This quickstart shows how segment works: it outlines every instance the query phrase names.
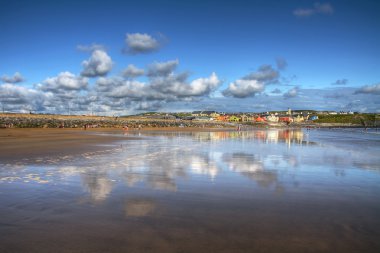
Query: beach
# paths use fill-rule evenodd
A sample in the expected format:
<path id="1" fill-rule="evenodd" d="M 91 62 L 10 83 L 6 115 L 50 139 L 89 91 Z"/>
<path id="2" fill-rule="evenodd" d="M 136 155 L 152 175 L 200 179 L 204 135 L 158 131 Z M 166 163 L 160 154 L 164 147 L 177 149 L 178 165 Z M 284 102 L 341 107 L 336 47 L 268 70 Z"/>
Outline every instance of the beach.
<path id="1" fill-rule="evenodd" d="M 380 233 L 380 204 L 378 196 L 380 192 L 380 160 L 378 156 L 380 137 L 376 131 L 355 129 L 257 129 L 242 131 L 219 129 L 154 128 L 141 130 L 103 129 L 0 129 L 0 252 L 250 252 L 377 252 L 380 247 L 378 240 Z"/>
<path id="2" fill-rule="evenodd" d="M 43 156 L 71 155 L 80 153 L 88 150 L 92 151 L 101 149 L 101 144 L 108 144 L 123 138 L 122 133 L 121 135 L 122 130 L 112 129 L 107 129 L 107 132 L 114 133 L 118 132 L 121 134 L 107 135 L 91 134 L 91 131 L 86 131 L 79 129 L 0 129 L 0 160 L 13 160 L 44 155 Z"/>
<path id="3" fill-rule="evenodd" d="M 118 146 L 114 142 L 131 139 L 130 133 L 155 132 L 173 132 L 220 131 L 231 131 L 235 128 L 221 128 L 175 127 L 151 127 L 138 130 L 132 129 L 127 131 L 121 128 L 92 128 L 85 130 L 82 128 L 14 128 L 0 129 L 0 161 L 11 160 L 15 160 L 32 157 L 45 156 L 56 156 L 81 154 L 85 152 L 105 149 L 109 145 Z"/>

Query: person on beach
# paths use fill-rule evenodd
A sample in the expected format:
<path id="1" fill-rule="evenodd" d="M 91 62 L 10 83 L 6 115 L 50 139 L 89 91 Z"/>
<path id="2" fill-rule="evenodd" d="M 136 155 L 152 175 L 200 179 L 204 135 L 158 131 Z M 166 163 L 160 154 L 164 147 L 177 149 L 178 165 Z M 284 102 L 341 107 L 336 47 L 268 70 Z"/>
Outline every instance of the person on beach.
<path id="1" fill-rule="evenodd" d="M 128 126 L 126 125 L 124 125 L 123 129 L 124 131 L 128 131 Z"/>

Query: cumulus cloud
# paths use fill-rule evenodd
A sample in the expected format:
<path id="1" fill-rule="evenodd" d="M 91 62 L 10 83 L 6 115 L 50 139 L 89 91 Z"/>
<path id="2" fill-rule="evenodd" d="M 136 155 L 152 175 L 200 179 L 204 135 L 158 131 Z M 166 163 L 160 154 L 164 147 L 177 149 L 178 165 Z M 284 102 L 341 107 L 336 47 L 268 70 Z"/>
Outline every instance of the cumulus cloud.
<path id="1" fill-rule="evenodd" d="M 55 77 L 48 78 L 43 81 L 42 84 L 37 84 L 37 88 L 43 91 L 49 91 L 56 92 L 64 90 L 68 91 L 73 90 L 77 90 L 86 89 L 88 84 L 88 78 L 75 76 L 75 75 L 71 73 L 66 71 L 67 72 L 62 72 L 60 73 Z"/>
<path id="2" fill-rule="evenodd" d="M 258 70 L 249 74 L 242 78 L 230 83 L 227 89 L 221 92 L 224 96 L 240 98 L 252 97 L 261 92 L 265 89 L 266 85 L 277 83 L 279 82 L 280 73 L 270 65 L 263 65 L 258 68 Z"/>
<path id="3" fill-rule="evenodd" d="M 150 53 L 158 50 L 161 46 L 159 39 L 155 38 L 152 36 L 148 34 L 137 33 L 129 34 L 130 33 L 126 34 L 126 40 L 125 38 L 126 47 L 124 50 L 125 53 L 133 55 L 140 54 Z"/>
<path id="4" fill-rule="evenodd" d="M 111 78 L 103 77 L 99 77 L 96 81 L 95 90 L 98 92 L 108 92 L 112 89 L 119 86 L 123 85 L 124 81 L 124 79 L 120 77 L 109 77 Z"/>
<path id="5" fill-rule="evenodd" d="M 244 98 L 252 96 L 263 91 L 265 87 L 263 83 L 256 80 L 249 80 L 239 79 L 234 82 L 230 83 L 227 89 L 221 93 L 225 96 L 232 96 L 238 98 Z"/>
<path id="6" fill-rule="evenodd" d="M 322 15 L 332 15 L 334 12 L 334 10 L 331 4 L 327 3 L 320 3 L 318 2 L 314 3 L 313 7 L 307 8 L 301 8 L 295 9 L 292 14 L 298 17 L 309 17 L 315 15 L 321 14 Z"/>
<path id="7" fill-rule="evenodd" d="M 364 86 L 355 91 L 355 94 L 361 94 L 359 93 L 366 94 L 380 95 L 380 83 L 376 83 L 378 84 L 368 85 Z"/>
<path id="8" fill-rule="evenodd" d="M 162 101 L 143 101 L 139 103 L 138 103 L 135 109 L 141 111 L 155 111 L 159 109 L 164 105 Z"/>
<path id="9" fill-rule="evenodd" d="M 133 65 L 134 64 L 129 64 L 126 69 L 124 69 L 122 73 L 123 77 L 128 78 L 133 78 L 144 75 L 145 72 L 144 69 L 140 69 Z"/>
<path id="10" fill-rule="evenodd" d="M 380 112 L 378 95 L 370 96 L 366 93 L 355 93 L 356 88 L 338 86 L 325 89 L 299 89 L 296 96 L 289 99 L 279 99 L 279 95 L 271 95 L 257 94 L 254 101 L 232 97 L 209 97 L 215 87 L 219 87 L 220 82 L 216 75 L 212 74 L 208 77 L 187 81 L 186 75 L 178 74 L 155 80 L 161 85 L 157 85 L 152 79 L 145 82 L 138 82 L 120 77 L 103 77 L 98 79 L 93 89 L 79 90 L 72 90 L 44 91 L 40 89 L 30 89 L 14 84 L 6 84 L 0 85 L 0 108 L 5 104 L 5 111 L 18 112 L 28 112 L 29 110 L 41 112 L 62 113 L 86 114 L 92 111 L 97 113 L 111 115 L 118 113 L 126 114 L 135 113 L 139 110 L 148 111 L 160 110 L 167 111 L 211 110 L 230 112 L 243 111 L 241 112 L 259 111 L 284 110 L 289 107 L 296 109 L 334 110 L 348 110 L 364 112 Z M 174 89 L 176 84 L 183 88 L 176 93 Z M 169 87 L 165 88 L 164 83 L 169 83 Z M 338 97 L 330 94 L 340 94 Z M 186 90 L 181 95 L 180 91 Z"/>
<path id="11" fill-rule="evenodd" d="M 182 74 L 177 75 L 173 75 L 162 78 L 154 79 L 147 83 L 133 80 L 127 80 L 116 83 L 108 83 L 109 86 L 112 86 L 106 96 L 114 98 L 128 98 L 137 101 L 167 101 L 190 100 L 194 97 L 207 96 L 219 86 L 221 82 L 215 73 L 213 73 L 207 78 L 202 78 L 196 79 L 188 83 Z"/>
<path id="12" fill-rule="evenodd" d="M 200 78 L 192 81 L 189 86 L 187 94 L 186 94 L 185 90 L 184 93 L 186 95 L 195 96 L 199 96 L 208 95 L 218 87 L 221 83 L 221 82 L 218 78 L 215 72 L 213 72 L 210 77 L 206 78 Z"/>
<path id="13" fill-rule="evenodd" d="M 289 90 L 283 95 L 285 99 L 292 98 L 296 97 L 298 95 L 299 91 L 299 87 L 295 87 Z"/>
<path id="14" fill-rule="evenodd" d="M 194 108 L 194 110 L 204 110 L 204 108 L 213 108 L 210 110 L 215 110 L 225 112 L 263 112 L 270 111 L 287 110 L 289 107 L 293 109 L 302 110 L 312 109 L 313 110 L 323 110 L 348 111 L 348 110 L 364 112 L 380 112 L 380 103 L 377 95 L 359 94 L 354 94 L 356 89 L 351 87 L 345 87 L 337 86 L 335 87 L 316 89 L 307 89 L 299 88 L 298 95 L 290 99 L 279 99 L 279 95 L 270 95 L 268 96 L 259 94 L 255 96 L 254 100 L 250 99 L 243 99 L 231 97 L 216 97 L 203 99 L 201 103 L 175 103 L 175 108 L 182 111 L 190 108 Z M 342 94 L 342 96 L 332 98 L 328 97 L 329 94 Z M 162 110 L 170 110 L 171 103 L 167 105 Z"/>
<path id="15" fill-rule="evenodd" d="M 148 66 L 149 78 L 145 81 L 137 81 L 132 78 L 112 77 L 102 77 L 98 78 L 92 91 L 98 98 L 98 102 L 105 106 L 111 110 L 126 110 L 125 108 L 132 110 L 156 110 L 162 107 L 168 103 L 172 103 L 180 101 L 184 102 L 199 101 L 207 97 L 212 93 L 220 86 L 221 82 L 214 72 L 208 77 L 199 78 L 189 81 L 189 75 L 187 72 L 179 73 L 174 73 L 179 61 L 177 60 L 165 62 L 154 62 Z M 135 71 L 128 71 L 128 76 L 133 76 Z M 127 68 L 129 70 L 134 70 L 135 66 Z"/>
<path id="16" fill-rule="evenodd" d="M 172 73 L 174 72 L 174 71 L 177 67 L 179 63 L 178 59 L 176 60 L 175 60 L 164 62 L 155 62 L 149 65 L 148 67 L 148 71 L 147 75 L 150 77 L 158 77 L 167 76 Z"/>
<path id="17" fill-rule="evenodd" d="M 169 98 L 173 100 L 186 100 L 188 101 L 195 97 L 206 96 L 215 90 L 222 83 L 217 76 L 216 73 L 212 73 L 209 77 L 205 78 L 199 78 L 194 80 L 189 83 L 187 81 L 187 74 L 172 75 L 165 78 L 156 79 L 152 81 L 150 86 L 156 93 Z"/>
<path id="18" fill-rule="evenodd" d="M 27 88 L 13 84 L 9 83 L 4 84 L 0 85 L 0 101 L 3 107 L 7 111 L 20 111 L 24 112 L 38 110 L 43 110 L 43 101 L 49 96 L 42 92 L 32 89 Z"/>
<path id="19" fill-rule="evenodd" d="M 24 103 L 28 102 L 30 98 L 38 94 L 38 92 L 32 89 L 29 89 L 24 87 L 9 83 L 5 83 L 5 84 L 0 85 L 0 97 L 2 102 L 19 104 L 20 103 Z"/>
<path id="20" fill-rule="evenodd" d="M 9 76 L 5 75 L 2 76 L 1 79 L 4 83 L 16 83 L 23 82 L 24 80 L 23 76 L 18 72 L 15 72 L 13 76 Z"/>
<path id="21" fill-rule="evenodd" d="M 92 53 L 91 57 L 87 60 L 83 61 L 82 64 L 84 68 L 82 72 L 81 73 L 82 76 L 91 77 L 104 76 L 112 69 L 113 63 L 111 58 L 105 51 L 99 50 L 94 50 Z"/>
<path id="22" fill-rule="evenodd" d="M 149 96 L 149 90 L 145 84 L 145 83 L 133 80 L 126 80 L 128 81 L 123 81 L 120 86 L 118 83 L 114 84 L 110 83 L 112 85 L 116 85 L 110 89 L 109 88 L 110 91 L 106 96 L 114 98 L 132 98 L 139 99 L 137 100 L 143 99 Z"/>
<path id="23" fill-rule="evenodd" d="M 279 71 L 275 70 L 271 65 L 261 65 L 258 70 L 249 74 L 242 79 L 250 80 L 254 80 L 266 84 L 264 85 L 278 82 L 278 79 L 280 75 Z"/>
<path id="24" fill-rule="evenodd" d="M 351 87 L 343 87 L 339 86 L 333 87 L 328 88 L 314 89 L 307 89 L 299 88 L 298 95 L 290 99 L 282 99 L 277 95 L 272 95 L 266 96 L 261 94 L 257 94 L 254 99 L 245 99 L 230 97 L 205 97 L 200 101 L 195 102 L 181 101 L 166 103 L 162 103 L 159 110 L 166 111 L 213 110 L 225 112 L 261 112 L 281 110 L 286 110 L 289 108 L 303 110 L 309 109 L 318 110 L 323 110 L 348 111 L 348 110 L 364 112 L 380 112 L 380 107 L 379 100 L 377 95 L 370 96 L 367 94 L 354 94 L 356 89 Z M 343 94 L 343 96 L 336 98 L 327 98 L 328 95 L 333 93 Z"/>
<path id="25" fill-rule="evenodd" d="M 349 82 L 348 81 L 347 79 L 340 79 L 336 80 L 336 81 L 331 84 L 333 85 L 345 85 Z"/>

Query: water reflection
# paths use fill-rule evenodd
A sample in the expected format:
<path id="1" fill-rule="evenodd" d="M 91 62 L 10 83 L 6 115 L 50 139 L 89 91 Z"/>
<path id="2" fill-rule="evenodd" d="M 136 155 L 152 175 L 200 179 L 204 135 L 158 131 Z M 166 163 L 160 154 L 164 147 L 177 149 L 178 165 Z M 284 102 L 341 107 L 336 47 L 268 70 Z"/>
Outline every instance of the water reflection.
<path id="1" fill-rule="evenodd" d="M 220 170 L 217 165 L 217 163 L 214 158 L 204 155 L 202 156 L 193 156 L 192 158 L 188 159 L 188 162 L 191 173 L 201 175 L 208 175 L 212 180 L 216 177 Z"/>
<path id="2" fill-rule="evenodd" d="M 257 182 L 260 186 L 264 187 L 268 187 L 274 184 L 277 184 L 278 179 L 276 170 L 266 170 L 262 161 L 253 155 L 245 153 L 235 153 L 231 154 L 226 154 L 223 156 L 223 160 L 228 166 L 231 171 L 237 172 L 246 177 Z"/>
<path id="3" fill-rule="evenodd" d="M 85 190 L 90 193 L 92 199 L 95 201 L 99 202 L 105 200 L 112 190 L 114 183 L 109 177 L 107 173 L 103 172 L 92 171 L 90 172 L 83 173 L 82 172 L 81 177 L 82 184 Z"/>
<path id="4" fill-rule="evenodd" d="M 197 132 L 191 133 L 194 138 L 199 141 L 214 141 L 230 139 L 239 139 L 256 140 L 268 143 L 270 142 L 274 143 L 283 142 L 287 143 L 289 145 L 295 144 L 304 145 L 308 145 L 315 144 L 314 142 L 310 142 L 307 140 L 305 140 L 305 135 L 302 129 L 268 129 L 264 130 L 244 131 L 235 131 L 213 132 Z"/>
<path id="5" fill-rule="evenodd" d="M 131 200 L 127 200 L 126 204 L 125 211 L 127 217 L 141 217 L 149 215 L 153 213 L 156 207 L 155 201 L 154 201 L 150 199 L 129 199 Z"/>
<path id="6" fill-rule="evenodd" d="M 356 132 L 342 135 L 337 131 L 311 131 L 271 129 L 245 132 L 177 133 L 144 133 L 116 144 L 106 152 L 88 152 L 76 156 L 21 159 L 13 163 L 0 164 L 0 252 L 70 252 L 74 250 L 82 252 L 253 252 L 265 249 L 269 252 L 305 252 L 309 251 L 322 252 L 372 252 L 374 248 L 380 248 L 378 239 L 380 234 L 379 204 L 380 182 L 380 136 L 368 137 Z"/>
<path id="7" fill-rule="evenodd" d="M 103 152 L 88 153 L 65 160 L 61 158 L 60 163 L 47 166 L 43 163 L 44 159 L 34 159 L 41 162 L 32 166 L 28 163 L 6 164 L 0 167 L 0 182 L 7 183 L 17 182 L 22 183 L 56 184 L 62 182 L 70 184 L 76 184 L 76 178 L 80 181 L 84 191 L 95 202 L 99 203 L 104 201 L 111 195 L 115 186 L 121 183 L 127 188 L 141 187 L 150 189 L 174 192 L 181 190 L 180 182 L 196 183 L 198 178 L 205 178 L 204 182 L 212 183 L 217 182 L 220 178 L 227 178 L 231 175 L 240 175 L 257 183 L 259 187 L 284 192 L 289 185 L 298 186 L 300 182 L 294 179 L 304 169 L 329 168 L 334 176 L 342 177 L 347 175 L 347 169 L 358 168 L 374 170 L 379 170 L 380 159 L 375 152 L 364 152 L 358 148 L 350 149 L 321 144 L 305 147 L 304 144 L 316 143 L 317 137 L 312 141 L 304 141 L 310 137 L 299 129 L 270 129 L 240 132 L 233 131 L 211 132 L 148 133 L 124 142 L 120 147 Z M 151 210 L 151 204 L 128 202 L 131 209 L 135 205 L 141 209 Z M 289 149 L 289 143 L 294 146 Z M 133 210 L 126 213 L 134 213 Z"/>

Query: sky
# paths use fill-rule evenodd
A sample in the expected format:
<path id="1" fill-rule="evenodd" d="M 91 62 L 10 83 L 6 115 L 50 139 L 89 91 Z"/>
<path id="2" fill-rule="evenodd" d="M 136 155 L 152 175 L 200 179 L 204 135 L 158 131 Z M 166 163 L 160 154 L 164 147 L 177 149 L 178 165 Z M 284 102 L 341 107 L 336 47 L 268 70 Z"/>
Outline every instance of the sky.
<path id="1" fill-rule="evenodd" d="M 0 0 L 0 109 L 7 112 L 21 112 L 77 114 L 120 115 L 140 113 L 149 111 L 170 112 L 202 110 L 213 110 L 221 112 L 255 112 L 297 109 L 372 112 L 380 112 L 380 1 L 325 1 L 291 0 L 287 1 L 259 0 L 210 1 L 204 0 L 179 1 L 159 0 L 122 1 L 78 0 L 53 1 L 39 0 Z"/>

